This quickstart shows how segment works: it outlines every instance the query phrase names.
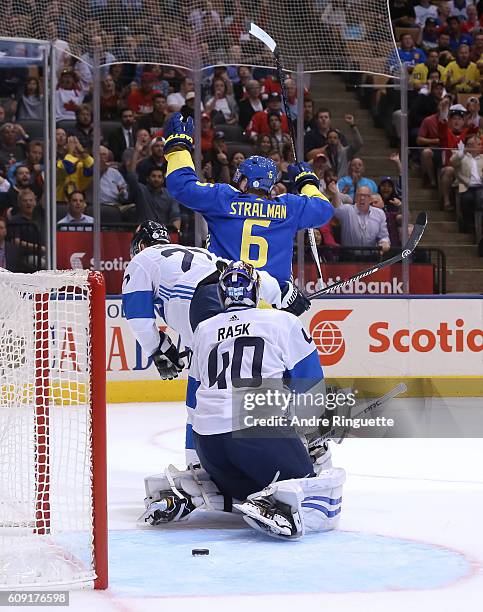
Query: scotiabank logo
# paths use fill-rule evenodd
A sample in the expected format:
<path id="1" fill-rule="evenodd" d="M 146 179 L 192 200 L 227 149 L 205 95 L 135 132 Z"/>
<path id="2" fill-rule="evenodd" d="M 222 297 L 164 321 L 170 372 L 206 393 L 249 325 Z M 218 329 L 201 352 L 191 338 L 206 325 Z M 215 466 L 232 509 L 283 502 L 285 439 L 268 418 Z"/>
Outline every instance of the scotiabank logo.
<path id="1" fill-rule="evenodd" d="M 315 315 L 310 322 L 309 329 L 317 348 L 321 365 L 325 366 L 337 364 L 342 358 L 345 352 L 345 341 L 340 327 L 333 322 L 344 321 L 353 310 L 322 310 Z"/>
<path id="2" fill-rule="evenodd" d="M 435 331 L 425 328 L 412 330 L 405 328 L 391 331 L 389 323 L 380 321 L 371 324 L 369 328 L 369 335 L 373 342 L 369 346 L 369 352 L 374 353 L 380 353 L 388 351 L 392 348 L 398 352 L 405 353 L 412 351 L 424 353 L 429 352 L 436 348 L 446 353 L 457 352 L 479 352 L 483 351 L 483 330 L 478 328 L 470 329 L 464 329 L 465 321 L 458 317 L 453 324 L 446 322 L 441 322 Z"/>
<path id="3" fill-rule="evenodd" d="M 115 257 L 114 259 L 102 260 L 100 262 L 100 270 L 104 272 L 117 271 L 124 271 L 127 267 L 130 261 L 122 259 L 124 257 Z M 75 252 L 70 255 L 70 265 L 72 269 L 84 269 L 84 264 L 83 259 L 86 254 L 85 252 Z M 91 258 L 89 264 L 91 269 L 93 270 L 94 262 L 93 258 Z"/>

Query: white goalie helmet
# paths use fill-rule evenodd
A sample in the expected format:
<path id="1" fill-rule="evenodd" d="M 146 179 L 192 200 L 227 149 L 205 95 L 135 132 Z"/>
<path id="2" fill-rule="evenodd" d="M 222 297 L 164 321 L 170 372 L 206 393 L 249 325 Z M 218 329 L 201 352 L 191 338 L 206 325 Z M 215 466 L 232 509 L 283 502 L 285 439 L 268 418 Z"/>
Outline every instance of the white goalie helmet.
<path id="1" fill-rule="evenodd" d="M 219 280 L 218 289 L 219 298 L 222 306 L 226 309 L 233 307 L 256 307 L 259 301 L 260 283 L 260 277 L 257 271 L 252 265 L 242 261 L 237 261 L 229 264 L 222 273 Z"/>

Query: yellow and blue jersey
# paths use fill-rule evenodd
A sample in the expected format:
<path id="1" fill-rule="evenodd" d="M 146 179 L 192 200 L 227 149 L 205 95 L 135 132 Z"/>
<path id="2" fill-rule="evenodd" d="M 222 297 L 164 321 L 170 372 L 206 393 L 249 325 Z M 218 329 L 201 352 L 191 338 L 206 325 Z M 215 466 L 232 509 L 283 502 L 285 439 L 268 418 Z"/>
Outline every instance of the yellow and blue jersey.
<path id="1" fill-rule="evenodd" d="M 176 151 L 166 155 L 168 161 L 167 186 L 169 193 L 180 202 L 189 208 L 202 214 L 208 224 L 209 240 L 208 250 L 218 256 L 231 260 L 242 260 L 251 264 L 255 267 L 266 271 L 282 283 L 290 279 L 294 238 L 298 230 L 323 226 L 333 217 L 333 207 L 317 188 L 311 185 L 305 186 L 302 191 L 302 195 L 284 194 L 273 199 L 260 197 L 253 194 L 245 194 L 227 184 L 213 184 L 200 182 L 194 170 L 190 154 L 186 151 Z"/>

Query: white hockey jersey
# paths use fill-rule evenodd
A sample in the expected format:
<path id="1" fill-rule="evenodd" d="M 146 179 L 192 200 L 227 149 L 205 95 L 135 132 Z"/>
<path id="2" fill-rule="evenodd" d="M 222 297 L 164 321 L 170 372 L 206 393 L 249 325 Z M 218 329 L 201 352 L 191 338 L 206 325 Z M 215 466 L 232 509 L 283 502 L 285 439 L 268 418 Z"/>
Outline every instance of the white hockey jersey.
<path id="1" fill-rule="evenodd" d="M 199 283 L 217 270 L 216 262 L 221 260 L 205 249 L 171 244 L 152 246 L 143 250 L 132 259 L 125 271 L 122 288 L 124 313 L 137 340 L 146 354 L 151 356 L 159 347 L 159 334 L 155 317 L 155 305 L 157 306 L 166 324 L 181 336 L 181 346 L 192 347 L 193 334 L 190 323 L 190 302 Z M 261 297 L 270 304 L 280 307 L 281 301 L 281 293 L 279 283 L 266 272 L 260 272 L 261 280 Z"/>
<path id="2" fill-rule="evenodd" d="M 313 341 L 296 316 L 287 312 L 271 309 L 242 308 L 225 311 L 199 324 L 194 335 L 193 353 L 188 381 L 187 402 L 189 417 L 195 431 L 202 435 L 220 434 L 242 428 L 236 426 L 237 421 L 233 411 L 233 380 L 249 379 L 251 388 L 256 392 L 256 386 L 269 379 L 279 380 L 286 379 L 309 380 L 314 383 L 322 380 L 323 376 L 317 351 Z"/>

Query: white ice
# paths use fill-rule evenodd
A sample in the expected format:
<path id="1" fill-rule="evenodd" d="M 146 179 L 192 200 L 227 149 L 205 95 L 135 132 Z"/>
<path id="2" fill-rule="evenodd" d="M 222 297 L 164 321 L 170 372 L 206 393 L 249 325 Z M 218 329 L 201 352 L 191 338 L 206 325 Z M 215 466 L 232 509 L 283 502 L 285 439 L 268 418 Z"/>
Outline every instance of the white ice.
<path id="1" fill-rule="evenodd" d="M 413 439 L 347 440 L 333 450 L 334 462 L 347 470 L 340 535 L 314 534 L 297 543 L 256 538 L 237 516 L 226 515 L 216 520 L 181 525 L 174 529 L 139 529 L 134 522 L 143 509 L 143 476 L 161 471 L 170 462 L 181 468 L 184 464 L 184 412 L 182 403 L 110 405 L 108 412 L 109 519 L 112 538 L 124 542 L 111 561 L 111 587 L 105 592 L 71 592 L 70 610 L 150 611 L 175 606 L 177 610 L 213 611 L 314 609 L 341 612 L 474 611 L 483 611 L 483 474 L 483 443 L 480 439 L 440 440 Z M 223 561 L 223 572 L 231 562 L 236 566 L 236 578 L 246 591 L 252 585 L 283 581 L 290 585 L 290 592 L 246 595 L 205 595 L 203 584 L 217 572 L 216 551 Z M 419 570 L 419 588 L 414 588 L 412 568 L 404 564 L 405 546 L 425 547 L 465 565 L 464 575 L 453 581 L 443 575 L 438 586 L 438 566 L 430 555 Z M 398 578 L 393 588 L 387 581 L 366 593 L 365 579 L 377 585 L 380 570 L 385 573 L 393 571 Z M 191 545 L 202 545 L 206 539 L 213 546 L 210 557 L 191 558 Z M 156 576 L 161 566 L 172 575 L 164 592 L 156 593 Z M 184 595 L 183 584 L 200 583 L 200 597 Z M 320 591 L 304 592 L 304 579 L 321 586 Z M 337 577 L 337 588 L 327 588 L 326 575 Z M 136 585 L 135 575 L 142 575 L 145 587 Z M 301 574 L 299 559 L 306 563 Z M 404 588 L 406 572 L 409 588 Z"/>

